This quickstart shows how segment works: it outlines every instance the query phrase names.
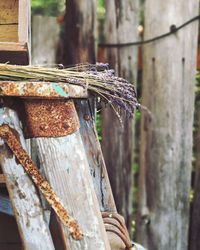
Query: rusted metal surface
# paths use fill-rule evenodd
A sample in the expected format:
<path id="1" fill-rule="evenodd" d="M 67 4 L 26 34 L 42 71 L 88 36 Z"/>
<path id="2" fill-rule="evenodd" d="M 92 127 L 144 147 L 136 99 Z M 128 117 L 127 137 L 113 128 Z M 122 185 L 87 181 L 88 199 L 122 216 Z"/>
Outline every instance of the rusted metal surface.
<path id="1" fill-rule="evenodd" d="M 72 236 L 75 240 L 79 240 L 82 239 L 82 235 L 83 235 L 76 221 L 70 216 L 68 212 L 65 208 L 62 203 L 49 184 L 43 177 L 40 173 L 37 167 L 30 158 L 26 151 L 23 148 L 19 141 L 17 132 L 6 124 L 4 124 L 0 126 L 0 136 L 7 144 L 27 173 L 29 174 L 36 185 L 43 194 L 58 216 L 63 223 L 65 225 L 68 227 L 70 232 L 71 232 Z"/>
<path id="2" fill-rule="evenodd" d="M 25 126 L 24 130 L 26 138 L 39 137 L 58 137 L 68 135 L 73 133 L 80 128 L 79 120 L 77 114 L 73 101 L 69 100 L 59 100 L 37 99 L 26 99 L 24 103 L 26 112 L 25 119 Z"/>
<path id="3" fill-rule="evenodd" d="M 126 227 L 124 218 L 120 215 L 117 213 L 115 213 L 103 212 L 102 215 L 105 227 L 107 232 L 112 233 L 111 237 L 109 237 L 110 239 L 111 249 L 134 249 L 131 241 L 129 235 L 128 231 Z M 119 237 L 121 239 L 121 243 L 119 239 Z M 114 244 L 115 246 L 115 247 L 113 246 Z"/>
<path id="4" fill-rule="evenodd" d="M 82 86 L 74 85 L 67 83 L 39 82 L 30 82 L 0 81 L 0 96 L 16 96 L 20 97 L 51 98 L 53 99 L 58 98 L 66 98 L 64 99 L 73 98 L 87 98 L 88 94 L 87 89 Z"/>

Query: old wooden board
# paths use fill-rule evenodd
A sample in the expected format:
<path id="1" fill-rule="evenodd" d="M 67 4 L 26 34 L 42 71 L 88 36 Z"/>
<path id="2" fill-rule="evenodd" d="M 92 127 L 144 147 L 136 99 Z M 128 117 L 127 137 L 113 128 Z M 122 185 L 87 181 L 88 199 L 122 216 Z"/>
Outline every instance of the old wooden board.
<path id="1" fill-rule="evenodd" d="M 1 0 L 0 3 L 0 42 L 18 42 L 18 13 L 19 1 L 17 0 L 16 1 L 10 0 Z"/>
<path id="2" fill-rule="evenodd" d="M 98 140 L 98 136 L 96 131 L 95 122 L 95 117 L 92 111 L 92 107 L 90 106 L 90 102 L 86 100 L 78 101 L 77 100 L 76 105 L 77 109 L 81 126 L 80 130 L 82 139 L 87 157 L 89 164 L 90 169 L 90 173 L 92 177 L 95 189 L 96 194 L 98 199 L 101 211 L 105 211 L 116 212 L 116 208 L 112 193 L 108 176 L 107 171 L 103 157 L 100 144 Z"/>
<path id="3" fill-rule="evenodd" d="M 98 203 L 94 189 L 84 148 L 79 131 L 75 133 L 64 137 L 54 138 L 34 138 L 35 142 L 38 148 L 38 153 L 41 168 L 43 168 L 45 174 L 51 185 L 62 201 L 63 203 L 77 221 L 83 232 L 84 236 L 83 240 L 79 241 L 74 240 L 69 234 L 68 229 L 61 224 L 60 225 L 60 229 L 66 242 L 64 243 L 66 249 L 71 249 L 76 250 L 85 249 L 89 250 L 95 249 L 102 250 L 110 248 L 101 215 Z"/>
<path id="4" fill-rule="evenodd" d="M 192 142 L 193 123 L 195 74 L 196 64 L 197 42 L 198 22 L 194 22 L 172 35 L 144 46 L 143 70 L 142 102 L 151 112 L 151 116 L 144 112 L 142 115 L 141 130 L 141 151 L 140 173 L 138 226 L 137 233 L 138 239 L 147 249 L 152 250 L 156 249 L 169 250 L 169 249 L 178 250 L 188 249 L 188 234 L 190 210 L 189 194 L 191 190 Z M 198 1 L 191 0 L 186 3 L 184 0 L 176 1 L 171 1 L 148 0 L 145 7 L 145 27 L 144 40 L 158 36 L 168 31 L 172 25 L 176 25 L 177 27 L 198 14 Z M 160 14 L 164 12 L 164 16 Z"/>
<path id="5" fill-rule="evenodd" d="M 53 244 L 48 227 L 44 221 L 43 214 L 40 202 L 38 197 L 37 192 L 32 182 L 25 172 L 22 166 L 18 163 L 13 155 L 1 139 L 0 146 L 0 163 L 4 174 L 6 179 L 6 183 L 10 198 L 12 203 L 13 209 L 18 226 L 21 238 L 25 249 L 35 250 L 44 249 L 53 250 L 54 248 Z M 20 123 L 17 116 L 15 112 L 7 108 L 1 108 L 0 111 L 1 123 L 7 123 L 18 132 L 21 142 L 24 148 L 26 148 L 25 143 L 22 132 Z"/>

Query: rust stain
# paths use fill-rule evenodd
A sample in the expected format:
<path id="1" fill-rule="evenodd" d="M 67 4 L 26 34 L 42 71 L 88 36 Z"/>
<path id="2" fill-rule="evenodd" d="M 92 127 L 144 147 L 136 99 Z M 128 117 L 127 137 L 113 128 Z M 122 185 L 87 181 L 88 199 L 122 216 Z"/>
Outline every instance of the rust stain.
<path id="1" fill-rule="evenodd" d="M 24 168 L 27 173 L 29 174 L 36 185 L 43 194 L 58 216 L 63 223 L 65 225 L 68 227 L 71 233 L 73 238 L 76 240 L 80 240 L 84 237 L 75 219 L 69 215 L 68 211 L 66 210 L 64 206 L 61 202 L 58 197 L 53 190 L 50 185 L 44 178 L 40 173 L 37 167 L 33 162 L 27 153 L 22 147 L 19 140 L 16 136 L 12 129 L 6 124 L 4 124 L 0 126 L 0 136 L 7 144 L 20 163 Z"/>
<path id="2" fill-rule="evenodd" d="M 74 105 L 73 101 L 69 100 L 63 100 L 33 99 L 27 99 L 24 101 L 26 114 L 25 117 L 25 134 L 26 138 L 39 137 L 56 137 L 65 136 L 73 133 L 77 131 L 80 127 L 79 119 Z"/>
<path id="3" fill-rule="evenodd" d="M 54 99 L 57 98 L 61 99 L 78 98 L 85 98 L 88 96 L 87 89 L 82 86 L 75 85 L 67 83 L 61 82 L 56 83 L 50 82 L 28 82 L 30 81 L 24 82 L 4 81 L 0 81 L 0 96 L 12 96 L 25 97 L 46 98 Z"/>

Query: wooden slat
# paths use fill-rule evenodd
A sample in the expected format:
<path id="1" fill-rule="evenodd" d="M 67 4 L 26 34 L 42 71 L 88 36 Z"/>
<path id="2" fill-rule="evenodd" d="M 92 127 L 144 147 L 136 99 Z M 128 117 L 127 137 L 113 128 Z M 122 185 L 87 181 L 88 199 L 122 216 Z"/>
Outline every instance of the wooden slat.
<path id="1" fill-rule="evenodd" d="M 19 11 L 18 16 L 19 22 L 18 33 L 19 41 L 21 42 L 25 42 L 29 44 L 30 44 L 30 29 L 31 9 L 30 5 L 31 1 L 29 0 L 19 0 Z"/>
<path id="2" fill-rule="evenodd" d="M 3 24 L 7 24 L 18 23 L 18 12 L 19 0 L 1 0 L 0 3 L 0 25 Z"/>
<path id="3" fill-rule="evenodd" d="M 8 0 L 1 0 L 0 3 L 0 42 L 18 42 L 18 1 Z"/>
<path id="4" fill-rule="evenodd" d="M 81 125 L 81 129 L 80 130 L 85 150 L 89 164 L 90 168 L 90 172 L 92 177 L 96 193 L 101 211 L 105 211 L 116 212 L 116 208 L 111 188 L 109 180 L 107 171 L 103 157 L 95 126 L 95 119 L 89 104 L 89 101 L 83 100 L 77 102 L 78 110 L 79 117 Z"/>
<path id="5" fill-rule="evenodd" d="M 82 230 L 84 235 L 84 239 L 80 241 L 75 241 L 69 234 L 68 230 L 61 224 L 59 225 L 65 240 L 69 239 L 66 244 L 66 249 L 78 250 L 83 249 L 91 250 L 96 249 L 101 250 L 110 248 L 101 215 L 98 203 L 94 189 L 84 148 L 79 131 L 75 133 L 64 137 L 56 138 L 37 138 L 35 139 L 38 149 L 38 154 L 40 161 L 40 165 L 51 185 L 66 207 L 76 219 Z"/>
<path id="6" fill-rule="evenodd" d="M 15 24 L 11 25 L 7 24 L 9 25 L 1 25 L 0 23 L 0 42 L 18 42 L 18 25 Z"/>
<path id="7" fill-rule="evenodd" d="M 2 170 L 5 175 L 6 179 L 6 183 L 10 198 L 22 241 L 25 249 L 34 250 L 44 249 L 53 250 L 54 248 L 53 244 L 48 227 L 45 223 L 41 206 L 36 190 L 32 182 L 25 172 L 22 166 L 17 162 L 15 158 L 5 144 L 0 139 L 1 151 L 0 158 L 0 162 Z M 7 108 L 2 108 L 0 111 L 0 116 L 4 120 L 0 122 L 6 123 L 13 127 L 18 133 L 22 144 L 24 148 L 26 148 L 25 143 L 18 118 L 15 112 Z"/>
<path id="8" fill-rule="evenodd" d="M 8 42 L 0 42 L 0 51 L 15 52 L 27 52 L 28 48 L 27 49 L 27 45 L 26 43 L 22 43 Z"/>

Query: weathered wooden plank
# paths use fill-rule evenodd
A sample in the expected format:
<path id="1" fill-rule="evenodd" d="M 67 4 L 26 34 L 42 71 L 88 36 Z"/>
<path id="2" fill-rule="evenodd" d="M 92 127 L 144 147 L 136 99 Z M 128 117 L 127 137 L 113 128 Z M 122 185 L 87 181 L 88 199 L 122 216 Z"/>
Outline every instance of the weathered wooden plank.
<path id="1" fill-rule="evenodd" d="M 89 250 L 96 249 L 110 249 L 107 237 L 103 223 L 98 203 L 89 171 L 89 166 L 86 157 L 79 130 L 75 133 L 64 137 L 56 138 L 38 138 L 34 139 L 38 148 L 38 154 L 40 161 L 40 166 L 42 167 L 49 182 L 64 204 L 77 221 L 84 235 L 83 241 L 75 241 L 69 234 L 68 230 L 61 224 L 61 228 L 65 237 L 68 241 L 69 247 L 67 245 L 65 249 L 74 249 L 72 250 L 85 249 Z"/>
<path id="2" fill-rule="evenodd" d="M 0 3 L 0 27 L 2 23 L 3 24 L 17 24 L 18 22 L 18 16 L 19 0 L 14 0 L 16 1 L 10 0 L 1 0 Z"/>
<path id="3" fill-rule="evenodd" d="M 137 234 L 139 241 L 150 250 L 160 249 L 165 250 L 184 250 L 188 249 L 189 206 L 190 208 L 189 197 L 191 186 L 192 146 L 192 137 L 194 102 L 194 80 L 196 65 L 197 39 L 198 23 L 191 23 L 190 25 L 168 37 L 144 46 L 143 70 L 142 103 L 151 111 L 152 115 L 142 114 L 141 135 L 141 149 L 139 211 Z M 171 0 L 167 1 L 153 0 L 147 0 L 145 8 L 145 28 L 144 39 L 148 39 L 159 35 L 169 31 L 171 25 L 180 25 L 198 14 L 198 1 L 192 0 L 186 3 L 184 0 L 176 1 Z M 164 11 L 165 15 L 161 15 Z"/>
<path id="4" fill-rule="evenodd" d="M 18 26 L 17 24 L 9 25 L 10 24 L 6 25 L 1 25 L 0 23 L 0 42 L 18 42 Z"/>
<path id="5" fill-rule="evenodd" d="M 37 192 L 32 182 L 25 172 L 22 166 L 18 163 L 13 155 L 1 139 L 0 148 L 0 163 L 2 167 L 3 172 L 5 175 L 7 188 L 9 193 L 20 234 L 25 249 L 35 249 L 46 249 L 53 250 L 54 248 L 53 244 L 48 227 L 44 221 L 43 214 L 39 199 L 37 195 Z M 7 108 L 2 108 L 0 111 L 1 118 L 1 122 L 9 124 L 13 128 L 18 132 L 22 144 L 25 150 L 26 149 L 25 142 L 21 128 L 21 125 L 15 112 Z"/>
<path id="6" fill-rule="evenodd" d="M 31 40 L 30 33 L 31 9 L 31 1 L 29 0 L 19 0 L 19 4 L 18 19 L 18 36 L 19 42 L 23 42 L 28 44 L 28 47 L 30 47 L 30 38 Z"/>
<path id="7" fill-rule="evenodd" d="M 60 26 L 59 25 L 56 17 L 41 16 L 37 15 L 38 16 L 33 16 L 32 21 L 32 64 L 41 65 L 54 65 L 56 61 L 56 54 L 59 41 Z"/>
<path id="8" fill-rule="evenodd" d="M 0 51 L 11 52 L 27 52 L 27 43 L 23 43 L 7 42 L 0 42 Z M 1 62 L 3 62 L 2 59 Z"/>
<path id="9" fill-rule="evenodd" d="M 89 164 L 90 170 L 94 185 L 96 194 L 98 199 L 101 211 L 105 211 L 116 212 L 116 208 L 108 176 L 107 171 L 103 157 L 100 144 L 98 140 L 95 124 L 95 118 L 90 107 L 89 101 L 78 101 L 76 106 L 77 108 L 81 126 L 80 130 L 85 150 Z"/>
<path id="10" fill-rule="evenodd" d="M 118 118 L 113 109 L 108 107 L 108 108 L 103 109 L 102 116 L 102 148 L 113 192 L 114 197 L 118 211 L 124 216 L 128 229 L 131 230 L 132 217 L 133 213 L 133 188 L 133 173 L 132 168 L 135 155 L 134 154 L 134 121 L 130 119 L 122 112 L 121 116 L 122 116 L 123 125 L 120 123 Z M 138 17 L 139 7 L 139 1 L 110 0 L 105 2 L 106 4 L 106 14 L 104 28 L 104 37 L 106 43 L 126 43 L 138 40 L 138 33 L 137 29 L 139 21 Z M 105 48 L 105 56 L 104 60 L 110 64 L 115 70 L 118 75 L 123 77 L 135 84 L 137 79 L 137 47 L 133 46 L 127 46 L 129 47 L 117 48 Z"/>

